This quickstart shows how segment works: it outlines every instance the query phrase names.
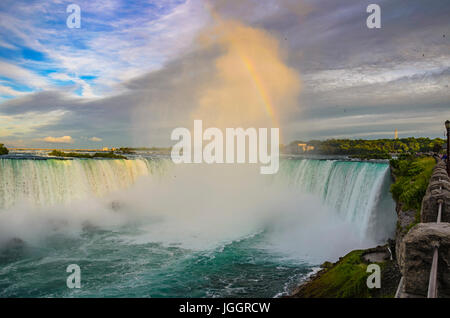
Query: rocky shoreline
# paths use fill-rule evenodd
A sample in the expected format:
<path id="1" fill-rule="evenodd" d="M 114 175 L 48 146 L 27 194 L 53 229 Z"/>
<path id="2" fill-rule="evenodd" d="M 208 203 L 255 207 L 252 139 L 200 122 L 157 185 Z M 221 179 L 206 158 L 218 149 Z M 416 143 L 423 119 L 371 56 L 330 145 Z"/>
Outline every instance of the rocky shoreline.
<path id="1" fill-rule="evenodd" d="M 365 298 L 374 297 L 378 298 L 389 297 L 394 297 L 399 282 L 401 278 L 401 274 L 396 261 L 391 253 L 391 248 L 389 244 L 363 250 L 355 250 L 342 257 L 336 263 L 326 262 L 321 265 L 321 270 L 312 276 L 305 282 L 294 290 L 288 298 Z M 369 290 L 366 285 L 366 270 L 368 265 L 374 263 L 379 264 L 381 269 L 381 288 Z"/>

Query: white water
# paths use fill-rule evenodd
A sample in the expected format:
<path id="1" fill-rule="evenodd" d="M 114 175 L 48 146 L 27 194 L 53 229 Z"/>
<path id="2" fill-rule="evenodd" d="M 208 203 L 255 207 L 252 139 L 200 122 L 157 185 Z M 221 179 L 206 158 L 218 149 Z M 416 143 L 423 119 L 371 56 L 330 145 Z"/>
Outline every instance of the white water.
<path id="1" fill-rule="evenodd" d="M 136 182 L 138 177 L 158 174 L 159 169 L 164 169 L 164 165 L 160 162 L 156 163 L 151 160 L 142 159 L 130 160 L 28 160 L 0 159 L 0 209 L 10 207 L 18 203 L 28 202 L 33 205 L 48 206 L 74 201 L 94 195 L 99 197 L 118 190 L 127 188 Z"/>
<path id="2" fill-rule="evenodd" d="M 393 233 L 395 222 L 394 204 L 389 192 L 390 177 L 389 172 L 389 166 L 385 164 L 362 162 L 355 162 L 331 160 L 287 160 L 282 162 L 281 175 L 281 182 L 288 180 L 290 185 L 298 188 L 305 192 L 314 194 L 320 197 L 322 202 L 331 207 L 344 219 L 355 224 L 360 234 L 364 236 L 370 236 L 377 241 L 381 241 Z"/>
<path id="3" fill-rule="evenodd" d="M 22 160 L 2 159 L 0 163 L 0 239 L 18 237 L 34 244 L 50 233 L 62 233 L 66 235 L 76 235 L 87 225 L 113 229 L 126 224 L 138 224 L 139 231 L 120 238 L 132 244 L 158 242 L 169 246 L 176 245 L 195 250 L 210 250 L 265 232 L 268 238 L 261 248 L 299 259 L 319 261 L 335 259 L 351 249 L 371 246 L 385 240 L 394 229 L 395 219 L 393 204 L 386 190 L 388 182 L 388 165 L 354 162 L 307 160 L 287 160 L 283 162 L 279 174 L 275 176 L 263 176 L 251 167 L 191 165 L 185 166 L 172 166 L 168 160 L 153 161 L 145 159 L 123 160 Z M 111 209 L 112 201 L 119 202 L 119 209 Z"/>

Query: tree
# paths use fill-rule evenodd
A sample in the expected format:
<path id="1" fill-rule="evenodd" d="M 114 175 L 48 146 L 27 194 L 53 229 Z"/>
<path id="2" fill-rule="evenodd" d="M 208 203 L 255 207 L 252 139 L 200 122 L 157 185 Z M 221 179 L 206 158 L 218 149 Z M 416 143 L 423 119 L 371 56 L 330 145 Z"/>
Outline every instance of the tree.
<path id="1" fill-rule="evenodd" d="M 0 155 L 4 155 L 9 153 L 8 149 L 4 146 L 5 145 L 0 143 Z"/>

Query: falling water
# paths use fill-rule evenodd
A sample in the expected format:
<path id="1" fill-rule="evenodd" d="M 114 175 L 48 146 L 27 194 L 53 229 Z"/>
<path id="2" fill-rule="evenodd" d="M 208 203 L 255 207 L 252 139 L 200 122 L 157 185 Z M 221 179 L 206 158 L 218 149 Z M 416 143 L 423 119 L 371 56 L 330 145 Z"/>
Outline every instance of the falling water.
<path id="1" fill-rule="evenodd" d="M 352 161 L 324 160 L 284 160 L 280 169 L 283 180 L 287 180 L 289 184 L 306 192 L 318 195 L 325 204 L 333 208 L 343 218 L 357 225 L 359 230 L 362 234 L 375 236 L 377 240 L 384 239 L 392 233 L 395 225 L 394 203 L 389 194 L 390 175 L 388 165 L 384 163 L 358 162 Z"/>
<path id="2" fill-rule="evenodd" d="M 123 160 L 59 160 L 55 159 L 43 160 L 30 160 L 0 159 L 0 208 L 7 208 L 21 201 L 29 201 L 33 204 L 40 205 L 53 205 L 84 198 L 92 194 L 99 196 L 131 186 L 139 177 L 162 173 L 167 163 L 155 160 L 145 159 Z"/>

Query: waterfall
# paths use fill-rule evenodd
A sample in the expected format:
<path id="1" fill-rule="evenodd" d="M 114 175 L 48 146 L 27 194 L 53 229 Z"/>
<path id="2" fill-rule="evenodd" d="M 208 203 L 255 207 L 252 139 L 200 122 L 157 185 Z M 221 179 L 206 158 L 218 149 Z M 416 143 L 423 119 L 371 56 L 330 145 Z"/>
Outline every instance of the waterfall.
<path id="1" fill-rule="evenodd" d="M 159 161 L 146 159 L 122 160 L 93 160 L 89 159 L 67 160 L 50 159 L 46 160 L 32 160 L 0 159 L 0 208 L 7 208 L 21 201 L 28 201 L 36 205 L 50 205 L 69 202 L 77 199 L 81 199 L 91 194 L 101 196 L 112 191 L 123 189 L 128 187 L 136 181 L 138 177 L 151 174 L 161 168 Z"/>
<path id="2" fill-rule="evenodd" d="M 324 160 L 286 160 L 282 161 L 280 170 L 281 178 L 291 186 L 296 187 L 301 191 L 320 196 L 322 202 L 331 207 L 344 219 L 357 225 L 360 232 L 371 236 L 376 240 L 382 239 L 392 234 L 395 228 L 395 205 L 389 193 L 390 178 L 389 165 L 384 163 L 379 163 L 352 161 Z"/>
<path id="3" fill-rule="evenodd" d="M 0 210 L 10 207 L 19 202 L 29 202 L 37 206 L 47 206 L 79 200 L 91 195 L 100 196 L 130 187 L 139 177 L 152 175 L 164 177 L 171 163 L 168 159 L 136 158 L 129 160 L 101 160 L 85 159 L 63 160 L 50 159 L 46 160 L 32 160 L 0 159 Z M 275 177 L 275 181 L 287 184 L 301 194 L 308 193 L 320 198 L 321 202 L 330 207 L 343 219 L 354 224 L 362 236 L 369 236 L 377 240 L 383 240 L 394 231 L 395 223 L 394 203 L 389 194 L 390 177 L 388 164 L 381 163 L 358 162 L 331 160 L 304 160 L 282 160 L 279 173 Z"/>

